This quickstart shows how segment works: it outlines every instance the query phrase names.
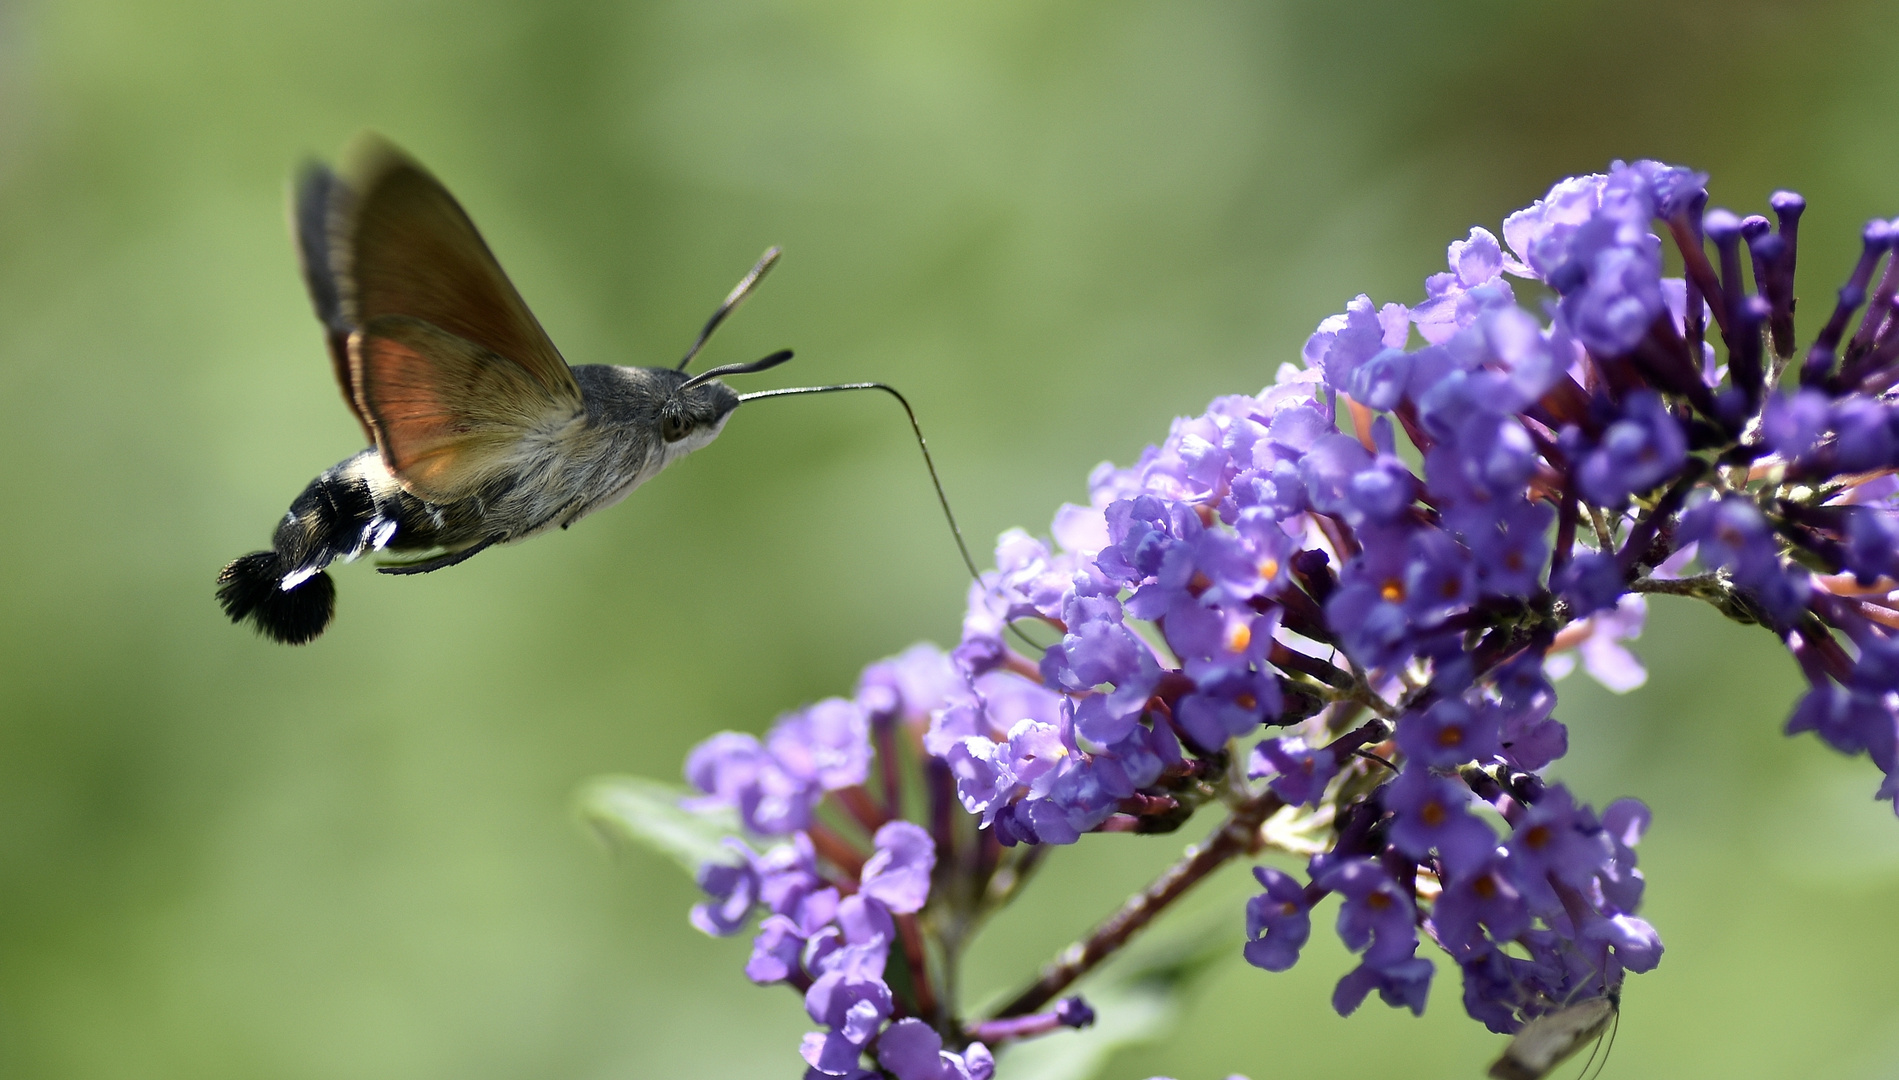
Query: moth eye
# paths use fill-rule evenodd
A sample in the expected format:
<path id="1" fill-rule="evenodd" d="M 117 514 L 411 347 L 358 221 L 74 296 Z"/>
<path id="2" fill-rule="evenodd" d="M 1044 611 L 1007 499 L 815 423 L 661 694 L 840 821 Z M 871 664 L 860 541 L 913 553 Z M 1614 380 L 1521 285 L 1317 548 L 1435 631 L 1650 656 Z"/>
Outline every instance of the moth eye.
<path id="1" fill-rule="evenodd" d="M 691 431 L 691 425 L 683 415 L 669 413 L 661 417 L 661 432 L 663 439 L 667 442 L 675 442 L 685 437 Z"/>

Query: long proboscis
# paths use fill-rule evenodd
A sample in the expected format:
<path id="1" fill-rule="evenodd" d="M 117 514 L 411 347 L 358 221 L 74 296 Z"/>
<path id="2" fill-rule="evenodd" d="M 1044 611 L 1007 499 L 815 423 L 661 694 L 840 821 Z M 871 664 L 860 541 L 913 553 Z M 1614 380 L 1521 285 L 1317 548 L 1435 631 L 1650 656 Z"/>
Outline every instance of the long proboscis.
<path id="1" fill-rule="evenodd" d="M 822 386 L 785 388 L 738 395 L 741 403 L 759 399 L 864 390 L 877 390 L 890 394 L 900 405 L 906 414 L 929 473 L 936 494 L 962 559 L 973 580 L 981 582 L 981 576 L 968 549 L 947 497 L 913 409 L 905 397 L 893 387 L 879 382 L 860 382 Z"/>

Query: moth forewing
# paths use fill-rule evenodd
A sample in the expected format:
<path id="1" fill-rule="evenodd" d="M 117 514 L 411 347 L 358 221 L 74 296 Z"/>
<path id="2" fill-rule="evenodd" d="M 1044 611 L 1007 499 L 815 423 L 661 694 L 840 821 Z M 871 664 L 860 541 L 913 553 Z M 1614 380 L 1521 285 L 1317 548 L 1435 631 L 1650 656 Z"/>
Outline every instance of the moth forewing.
<path id="1" fill-rule="evenodd" d="M 358 400 L 386 464 L 413 494 L 436 501 L 451 501 L 469 494 L 517 457 L 523 441 L 560 430 L 581 416 L 585 407 L 577 385 L 571 394 L 541 382 L 530 371 L 487 348 L 455 336 L 423 320 L 386 315 L 371 321 L 351 337 L 351 364 Z"/>
<path id="2" fill-rule="evenodd" d="M 356 400 L 350 369 L 349 342 L 354 326 L 345 315 L 333 241 L 334 226 L 341 208 L 353 202 L 353 196 L 331 169 L 314 160 L 303 167 L 296 179 L 292 197 L 291 222 L 306 287 L 323 331 L 334 374 L 348 408 L 361 424 L 366 440 L 373 442 L 373 433 Z"/>
<path id="3" fill-rule="evenodd" d="M 1616 996 L 1607 995 L 1580 1001 L 1529 1021 L 1513 1038 L 1503 1054 L 1488 1070 L 1488 1075 L 1496 1080 L 1540 1080 L 1583 1047 L 1599 1039 L 1617 1015 L 1619 1006 Z"/>
<path id="4" fill-rule="evenodd" d="M 458 202 L 427 170 L 389 143 L 371 136 L 354 146 L 344 173 L 356 198 L 340 211 L 346 241 L 336 252 L 347 262 L 338 272 L 345 318 L 359 328 L 382 316 L 399 315 L 423 321 L 517 363 L 555 394 L 579 396 L 570 370 Z"/>

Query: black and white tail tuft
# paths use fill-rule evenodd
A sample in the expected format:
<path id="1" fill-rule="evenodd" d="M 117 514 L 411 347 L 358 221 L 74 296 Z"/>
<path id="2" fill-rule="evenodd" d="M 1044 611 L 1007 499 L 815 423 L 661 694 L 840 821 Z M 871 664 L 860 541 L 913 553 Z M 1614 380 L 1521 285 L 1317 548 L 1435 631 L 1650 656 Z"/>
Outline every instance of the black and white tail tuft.
<path id="1" fill-rule="evenodd" d="M 279 643 L 295 645 L 308 643 L 321 634 L 334 614 L 335 586 L 327 572 L 317 571 L 287 590 L 282 586 L 288 569 L 276 551 L 258 551 L 233 560 L 218 575 L 217 599 L 233 623 L 250 619 L 260 633 Z"/>

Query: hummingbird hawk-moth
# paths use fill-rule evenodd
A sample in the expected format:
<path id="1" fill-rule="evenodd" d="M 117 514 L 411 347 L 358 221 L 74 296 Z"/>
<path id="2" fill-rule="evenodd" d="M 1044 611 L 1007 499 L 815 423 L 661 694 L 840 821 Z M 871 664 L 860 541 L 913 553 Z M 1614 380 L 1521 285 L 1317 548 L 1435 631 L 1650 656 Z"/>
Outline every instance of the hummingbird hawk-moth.
<path id="1" fill-rule="evenodd" d="M 566 364 L 461 207 L 429 171 L 386 141 L 365 136 L 337 172 L 316 163 L 305 168 L 294 190 L 293 221 L 305 282 L 325 334 L 336 379 L 370 446 L 311 480 L 277 526 L 270 548 L 234 559 L 218 576 L 217 598 L 232 621 L 250 620 L 264 636 L 290 645 L 310 642 L 326 628 L 334 612 L 334 585 L 325 567 L 373 553 L 397 557 L 380 572 L 413 575 L 452 566 L 494 545 L 526 539 L 616 503 L 665 467 L 715 439 L 739 403 L 750 398 L 861 389 L 896 391 L 878 382 L 795 388 L 742 396 L 718 380 L 722 376 L 764 370 L 791 358 L 790 350 L 689 376 L 684 370 L 711 334 L 774 264 L 779 250 L 771 248 L 718 308 L 680 364 L 673 368 Z"/>

